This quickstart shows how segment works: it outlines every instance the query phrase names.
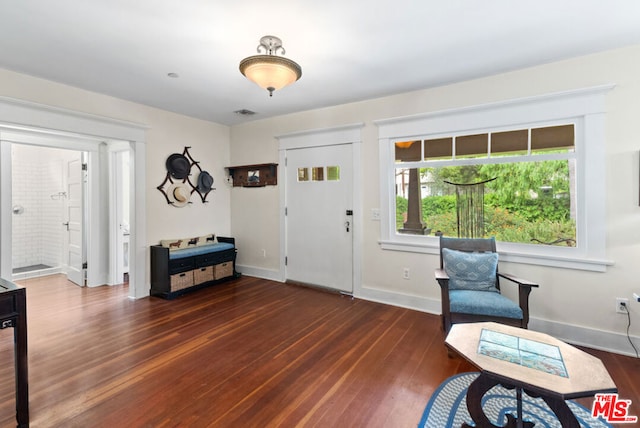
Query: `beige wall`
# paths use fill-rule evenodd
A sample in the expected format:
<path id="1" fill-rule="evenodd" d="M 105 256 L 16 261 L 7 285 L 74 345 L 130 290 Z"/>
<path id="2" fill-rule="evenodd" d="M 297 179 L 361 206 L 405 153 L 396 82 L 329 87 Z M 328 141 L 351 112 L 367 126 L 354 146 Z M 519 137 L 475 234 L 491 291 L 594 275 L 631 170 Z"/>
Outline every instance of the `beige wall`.
<path id="1" fill-rule="evenodd" d="M 518 264 L 503 266 L 503 270 L 539 281 L 542 287 L 531 294 L 532 327 L 548 331 L 570 340 L 624 352 L 631 352 L 625 336 L 626 317 L 614 312 L 614 297 L 631 297 L 632 292 L 640 292 L 640 209 L 638 205 L 638 140 L 635 126 L 640 108 L 640 45 L 448 86 L 251 122 L 231 128 L 0 69 L 0 96 L 16 98 L 147 125 L 146 187 L 147 203 L 147 244 L 157 243 L 159 239 L 208 233 L 231 234 L 238 239 L 239 265 L 273 277 L 280 277 L 279 186 L 255 189 L 231 188 L 225 183 L 224 166 L 278 161 L 278 143 L 274 136 L 291 132 L 364 122 L 362 150 L 362 244 L 359 250 L 362 256 L 362 283 L 355 293 L 365 298 L 391 302 L 430 311 L 438 307 L 439 292 L 432 275 L 437 263 L 436 256 L 381 250 L 377 242 L 380 236 L 380 223 L 370 219 L 370 210 L 380 207 L 377 129 L 374 120 L 428 112 L 611 83 L 618 85 L 607 97 L 608 108 L 606 141 L 607 187 L 607 258 L 616 262 L 605 274 Z M 157 188 L 165 175 L 164 162 L 169 154 L 182 151 L 185 146 L 192 146 L 191 153 L 214 177 L 216 190 L 205 205 L 196 200 L 191 206 L 178 209 L 168 206 Z M 632 332 L 638 342 L 640 304 L 631 302 Z M 402 279 L 402 267 L 411 268 L 411 280 Z"/>
<path id="2" fill-rule="evenodd" d="M 201 235 L 212 232 L 225 235 L 230 233 L 229 207 L 230 203 L 230 189 L 226 184 L 224 167 L 229 166 L 229 127 L 161 110 L 68 86 L 0 69 L 0 96 L 14 98 L 67 109 L 146 125 L 146 177 L 147 245 L 157 243 L 162 239 Z M 185 146 L 190 146 L 189 152 L 200 165 L 214 177 L 216 190 L 208 194 L 208 203 L 203 204 L 197 195 L 192 196 L 192 204 L 179 209 L 168 205 L 164 197 L 156 187 L 161 184 L 166 174 L 165 161 L 170 154 L 183 151 Z"/>
<path id="3" fill-rule="evenodd" d="M 626 352 L 632 352 L 625 336 L 627 317 L 614 312 L 614 297 L 632 297 L 633 292 L 640 292 L 640 212 L 638 197 L 638 161 L 640 148 L 636 127 L 640 108 L 640 45 L 466 82 L 351 104 L 293 114 L 231 127 L 231 160 L 233 164 L 278 162 L 278 143 L 274 136 L 286 133 L 364 122 L 362 147 L 363 203 L 362 282 L 362 287 L 356 290 L 356 295 L 430 311 L 439 308 L 439 289 L 433 278 L 433 270 L 438 262 L 436 256 L 383 250 L 379 248 L 380 223 L 370 219 L 370 210 L 380 206 L 377 128 L 373 120 L 409 115 L 613 83 L 617 87 L 607 95 L 606 163 L 607 167 L 606 183 L 607 225 L 607 259 L 615 261 L 605 274 L 511 263 L 502 266 L 502 270 L 540 282 L 541 286 L 531 296 L 532 327 L 550 332 L 575 342 Z M 279 258 L 264 257 L 259 249 L 266 249 L 268 255 L 278 254 L 280 246 L 279 214 L 279 195 L 275 189 L 232 189 L 232 232 L 239 242 L 239 265 L 251 269 L 279 271 Z M 640 335 L 640 303 L 631 302 L 632 335 Z M 402 267 L 411 268 L 411 280 L 402 279 Z M 260 212 L 259 218 L 248 214 Z"/>

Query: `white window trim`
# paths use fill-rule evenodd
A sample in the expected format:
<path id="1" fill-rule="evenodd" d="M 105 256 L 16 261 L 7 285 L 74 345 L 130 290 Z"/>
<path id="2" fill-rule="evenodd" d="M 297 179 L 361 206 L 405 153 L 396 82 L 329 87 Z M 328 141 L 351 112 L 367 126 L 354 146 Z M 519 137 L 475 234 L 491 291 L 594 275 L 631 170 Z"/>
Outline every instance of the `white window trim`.
<path id="1" fill-rule="evenodd" d="M 606 198 L 605 128 L 606 96 L 616 85 L 609 84 L 594 87 L 423 114 L 373 121 L 379 127 L 380 196 L 381 238 L 379 242 L 381 249 L 436 254 L 439 250 L 437 237 L 397 234 L 395 228 L 395 185 L 394 180 L 395 162 L 394 141 L 420 139 L 427 135 L 460 133 L 470 130 L 516 127 L 535 123 L 568 121 L 576 124 L 576 145 L 578 192 L 578 247 L 556 247 L 499 242 L 497 247 L 503 261 L 603 272 L 614 262 L 606 259 Z"/>

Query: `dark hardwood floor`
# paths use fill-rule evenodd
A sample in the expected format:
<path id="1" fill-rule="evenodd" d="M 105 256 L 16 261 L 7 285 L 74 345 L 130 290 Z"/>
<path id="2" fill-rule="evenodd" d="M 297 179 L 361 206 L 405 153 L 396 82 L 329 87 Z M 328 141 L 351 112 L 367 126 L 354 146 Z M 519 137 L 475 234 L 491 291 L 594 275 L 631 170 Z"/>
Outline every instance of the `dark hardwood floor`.
<path id="1" fill-rule="evenodd" d="M 27 287 L 30 408 L 32 427 L 316 427 L 415 427 L 431 394 L 447 376 L 474 369 L 460 358 L 447 358 L 439 317 L 415 311 L 363 301 L 321 291 L 246 277 L 196 292 L 171 301 L 151 297 L 133 301 L 127 298 L 127 286 L 80 288 L 57 276 L 21 282 Z M 640 365 L 638 359 L 590 350 L 604 361 L 618 386 L 621 398 L 632 399 L 631 414 L 640 415 Z M 0 427 L 15 426 L 12 329 L 0 330 Z"/>

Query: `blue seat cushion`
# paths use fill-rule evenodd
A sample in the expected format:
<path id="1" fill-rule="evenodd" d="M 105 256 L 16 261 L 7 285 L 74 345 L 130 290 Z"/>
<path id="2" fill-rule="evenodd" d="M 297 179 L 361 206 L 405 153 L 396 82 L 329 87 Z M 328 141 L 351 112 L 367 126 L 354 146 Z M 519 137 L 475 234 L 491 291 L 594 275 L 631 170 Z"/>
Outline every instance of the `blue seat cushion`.
<path id="1" fill-rule="evenodd" d="M 498 260 L 498 254 L 491 252 L 484 253 L 459 251 L 443 248 L 442 253 L 445 270 L 449 277 L 449 290 L 478 290 L 499 292 L 495 286 Z"/>
<path id="2" fill-rule="evenodd" d="M 523 319 L 522 309 L 516 303 L 496 292 L 486 291 L 458 290 L 449 290 L 450 306 L 451 312 L 491 316 L 497 316 L 516 319 Z"/>
<path id="3" fill-rule="evenodd" d="M 222 251 L 235 248 L 233 244 L 224 242 L 223 243 L 219 243 L 202 245 L 178 250 L 170 251 L 169 254 L 169 259 L 173 260 L 198 255 Z"/>

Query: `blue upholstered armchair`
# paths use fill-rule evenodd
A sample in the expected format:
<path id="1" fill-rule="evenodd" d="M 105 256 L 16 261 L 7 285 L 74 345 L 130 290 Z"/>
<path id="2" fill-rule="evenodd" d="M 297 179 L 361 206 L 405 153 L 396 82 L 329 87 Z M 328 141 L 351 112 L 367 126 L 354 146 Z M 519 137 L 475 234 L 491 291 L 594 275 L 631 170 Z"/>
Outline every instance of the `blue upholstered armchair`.
<path id="1" fill-rule="evenodd" d="M 443 327 L 446 334 L 454 323 L 490 321 L 526 328 L 529 320 L 528 298 L 532 287 L 538 287 L 538 284 L 506 274 L 498 272 L 498 255 L 494 238 L 482 239 L 447 238 L 440 236 L 440 269 L 436 270 L 435 277 L 441 288 Z M 505 279 L 519 287 L 519 300 L 517 304 L 500 293 L 500 279 Z"/>

